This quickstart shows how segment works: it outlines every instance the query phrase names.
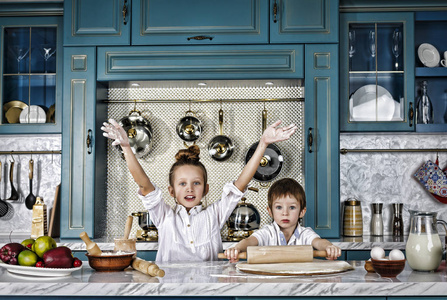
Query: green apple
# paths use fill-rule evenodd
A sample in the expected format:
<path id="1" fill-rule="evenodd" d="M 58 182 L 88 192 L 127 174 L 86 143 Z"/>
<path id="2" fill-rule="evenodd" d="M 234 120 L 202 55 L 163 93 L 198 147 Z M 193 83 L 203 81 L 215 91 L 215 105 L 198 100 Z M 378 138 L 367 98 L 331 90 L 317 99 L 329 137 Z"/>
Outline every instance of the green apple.
<path id="1" fill-rule="evenodd" d="M 21 242 L 21 244 L 29 249 L 32 249 L 32 245 L 34 244 L 35 240 L 31 238 L 27 239 L 26 239 Z"/>
<path id="2" fill-rule="evenodd" d="M 45 252 L 52 249 L 57 247 L 57 245 L 55 241 L 52 237 L 48 236 L 41 236 L 37 238 L 32 246 L 32 251 L 33 251 L 41 258 L 42 258 Z"/>
<path id="3" fill-rule="evenodd" d="M 20 252 L 18 256 L 18 264 L 22 266 L 35 266 L 38 260 L 38 258 L 37 254 L 30 250 L 25 250 L 21 252 Z"/>

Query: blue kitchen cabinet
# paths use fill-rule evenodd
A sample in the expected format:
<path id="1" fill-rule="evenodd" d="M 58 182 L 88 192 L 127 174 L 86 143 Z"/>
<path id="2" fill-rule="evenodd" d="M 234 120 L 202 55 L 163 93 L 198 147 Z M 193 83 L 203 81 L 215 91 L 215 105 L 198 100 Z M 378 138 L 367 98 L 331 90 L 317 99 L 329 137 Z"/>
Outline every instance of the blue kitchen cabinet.
<path id="1" fill-rule="evenodd" d="M 270 43 L 337 43 L 339 36 L 339 21 L 338 13 L 339 0 L 270 0 Z"/>
<path id="2" fill-rule="evenodd" d="M 268 44 L 268 0 L 228 0 L 224 1 L 218 0 L 167 0 L 163 1 L 151 0 L 132 0 L 132 45 L 170 45 L 174 44 L 181 45 L 234 44 Z"/>
<path id="3" fill-rule="evenodd" d="M 305 187 L 307 206 L 307 212 L 305 216 L 305 226 L 310 226 L 320 235 L 325 238 L 339 237 L 339 219 L 340 215 L 339 206 L 339 137 L 338 126 L 339 122 L 338 115 L 338 91 L 339 87 L 338 76 L 338 44 L 306 44 L 305 49 L 305 130 L 307 144 L 305 151 Z"/>
<path id="4" fill-rule="evenodd" d="M 131 22 L 130 20 L 131 0 L 64 0 L 64 46 L 79 46 L 118 45 L 130 45 L 130 32 Z"/>
<path id="5" fill-rule="evenodd" d="M 341 13 L 340 18 L 340 131 L 414 131 L 415 94 L 413 85 L 414 81 L 414 16 L 412 12 L 396 13 Z"/>
<path id="6" fill-rule="evenodd" d="M 62 37 L 62 16 L 46 16 L 44 17 L 8 17 L 0 18 L 1 30 L 0 34 L 1 46 L 1 74 L 0 85 L 1 99 L 0 103 L 2 110 L 0 117 L 0 133 L 14 134 L 61 133 L 62 91 L 62 60 L 63 56 Z"/>
<path id="7" fill-rule="evenodd" d="M 101 219 L 105 214 L 106 184 L 106 145 L 100 129 L 102 121 L 107 115 L 107 105 L 95 99 L 106 99 L 106 89 L 96 82 L 96 47 L 66 47 L 64 55 L 64 105 L 63 116 L 64 122 L 62 132 L 62 162 L 61 173 L 63 179 L 61 186 L 61 238 L 79 238 L 79 234 L 85 230 L 91 237 L 95 237 L 95 230 L 102 230 Z"/>
<path id="8" fill-rule="evenodd" d="M 299 45 L 210 45 L 206 46 L 173 46 L 167 47 L 157 46 L 145 47 L 141 46 L 123 47 L 98 47 L 98 80 L 102 81 L 117 80 L 182 80 L 205 79 L 262 79 L 266 78 L 273 79 L 283 79 L 304 78 L 304 45 Z"/>

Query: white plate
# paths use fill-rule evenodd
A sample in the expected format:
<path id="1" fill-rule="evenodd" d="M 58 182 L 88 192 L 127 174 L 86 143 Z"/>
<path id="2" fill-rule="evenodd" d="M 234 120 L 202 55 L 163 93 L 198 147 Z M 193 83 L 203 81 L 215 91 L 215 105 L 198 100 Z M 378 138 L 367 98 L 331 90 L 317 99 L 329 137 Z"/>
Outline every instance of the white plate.
<path id="1" fill-rule="evenodd" d="M 26 266 L 14 265 L 10 265 L 0 261 L 0 266 L 5 268 L 9 271 L 7 272 L 23 275 L 41 276 L 50 277 L 68 276 L 73 272 L 81 269 L 82 266 L 74 268 L 41 268 Z"/>
<path id="2" fill-rule="evenodd" d="M 20 115 L 20 123 L 45 123 L 46 121 L 46 114 L 44 110 L 40 107 L 35 105 L 32 105 L 28 107 L 23 109 Z"/>
<path id="3" fill-rule="evenodd" d="M 394 115 L 396 105 L 394 100 L 390 93 L 386 89 L 381 86 L 377 85 L 377 98 L 376 95 L 376 85 L 366 85 L 359 88 L 352 96 L 349 103 L 350 107 L 350 111 L 351 121 L 391 121 Z"/>
<path id="4" fill-rule="evenodd" d="M 422 43 L 418 48 L 418 56 L 421 62 L 427 67 L 437 67 L 439 64 L 440 60 L 440 56 L 438 51 L 433 45 L 426 43 Z"/>

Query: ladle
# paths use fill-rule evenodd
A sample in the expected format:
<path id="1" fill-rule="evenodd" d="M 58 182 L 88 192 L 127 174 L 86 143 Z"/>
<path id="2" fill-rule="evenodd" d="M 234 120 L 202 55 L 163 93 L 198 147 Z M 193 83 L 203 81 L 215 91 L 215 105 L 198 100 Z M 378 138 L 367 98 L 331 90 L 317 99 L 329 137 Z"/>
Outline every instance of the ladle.
<path id="1" fill-rule="evenodd" d="M 9 208 L 7 203 L 0 198 L 0 217 L 4 217 L 8 212 Z M 1 182 L 2 168 L 2 164 L 0 161 L 0 184 Z"/>
<path id="2" fill-rule="evenodd" d="M 9 198 L 5 200 L 17 201 L 19 199 L 19 195 L 13 184 L 13 172 L 15 161 L 11 161 L 10 170 L 10 178 L 11 190 L 11 194 L 10 198 Z"/>
<path id="3" fill-rule="evenodd" d="M 29 184 L 30 192 L 28 196 L 26 197 L 25 202 L 26 207 L 30 210 L 32 210 L 34 205 L 36 201 L 36 197 L 35 196 L 32 192 L 33 173 L 34 163 L 32 157 L 29 162 Z"/>

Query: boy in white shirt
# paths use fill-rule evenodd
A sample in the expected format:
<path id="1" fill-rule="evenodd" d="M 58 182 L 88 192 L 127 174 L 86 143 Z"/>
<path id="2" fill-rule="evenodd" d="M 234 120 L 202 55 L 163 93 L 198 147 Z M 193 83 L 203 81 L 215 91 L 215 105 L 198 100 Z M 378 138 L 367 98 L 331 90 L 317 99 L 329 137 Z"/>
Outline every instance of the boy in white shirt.
<path id="1" fill-rule="evenodd" d="M 297 245 L 311 245 L 317 250 L 324 250 L 327 254 L 327 259 L 334 260 L 341 255 L 341 249 L 325 239 L 323 239 L 309 227 L 302 227 L 299 223 L 299 219 L 304 217 L 306 210 L 306 202 L 304 189 L 296 180 L 289 178 L 285 178 L 275 182 L 268 191 L 268 213 L 274 220 L 273 224 L 265 225 L 259 230 L 255 231 L 251 236 L 241 241 L 234 246 L 226 250 L 225 253 L 230 262 L 234 262 L 238 261 L 238 253 L 247 251 L 247 246 Z"/>

